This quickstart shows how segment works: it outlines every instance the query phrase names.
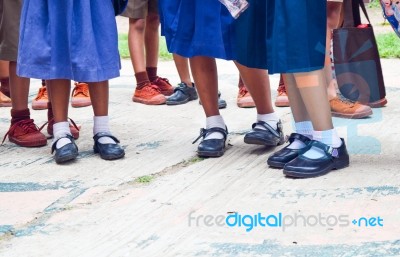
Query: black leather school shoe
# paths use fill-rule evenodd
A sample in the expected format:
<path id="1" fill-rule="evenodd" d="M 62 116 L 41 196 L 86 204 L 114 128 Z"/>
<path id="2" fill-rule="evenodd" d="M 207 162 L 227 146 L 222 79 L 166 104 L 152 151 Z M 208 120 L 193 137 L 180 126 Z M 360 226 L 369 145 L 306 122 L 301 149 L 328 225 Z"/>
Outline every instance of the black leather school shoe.
<path id="1" fill-rule="evenodd" d="M 283 172 L 286 176 L 298 178 L 308 178 L 320 176 L 325 174 L 329 172 L 334 169 L 338 170 L 349 166 L 349 157 L 344 140 L 341 138 L 342 144 L 339 148 L 334 148 L 324 144 L 318 141 L 312 141 L 309 147 L 316 147 L 322 149 L 326 155 L 324 157 L 317 159 L 312 159 L 308 158 L 303 155 L 300 155 L 296 158 L 288 163 L 284 167 Z"/>
<path id="2" fill-rule="evenodd" d="M 219 157 L 223 155 L 225 151 L 225 143 L 227 138 L 228 132 L 227 128 L 223 129 L 218 127 L 212 127 L 214 128 L 206 129 L 202 128 L 200 131 L 200 135 L 194 142 L 193 140 L 193 144 L 197 142 L 200 138 L 204 138 L 200 143 L 198 146 L 198 156 L 203 157 Z M 217 132 L 223 134 L 223 139 L 210 139 L 204 140 L 204 139 L 209 133 L 214 133 L 212 132 Z"/>
<path id="3" fill-rule="evenodd" d="M 289 144 L 285 147 L 269 156 L 268 160 L 267 161 L 268 165 L 275 168 L 282 168 L 286 165 L 285 164 L 291 161 L 310 149 L 310 143 L 313 141 L 307 137 L 297 133 L 292 133 L 288 139 Z M 289 149 L 288 146 L 290 146 L 296 139 L 301 141 L 302 142 L 306 145 L 304 148 L 298 149 Z"/>
<path id="4" fill-rule="evenodd" d="M 94 145 L 93 150 L 94 148 L 94 153 L 99 153 L 101 158 L 105 160 L 112 160 L 119 159 L 123 157 L 124 157 L 125 153 L 124 148 L 123 150 L 119 144 L 121 142 L 115 137 L 108 133 L 104 133 L 100 132 L 102 133 L 98 133 L 93 137 L 94 141 Z M 98 140 L 103 137 L 108 137 L 112 139 L 117 143 L 115 144 L 103 144 L 98 142 Z"/>
<path id="5" fill-rule="evenodd" d="M 248 144 L 252 144 L 270 146 L 275 146 L 280 145 L 284 143 L 284 135 L 283 133 L 281 121 L 280 120 L 277 124 L 277 129 L 272 128 L 269 124 L 263 121 L 258 121 L 252 125 L 252 131 L 246 134 L 244 138 L 244 142 Z M 262 129 L 254 128 L 258 125 L 263 126 L 266 130 Z"/>
<path id="6" fill-rule="evenodd" d="M 58 138 L 53 144 L 52 147 L 52 155 L 55 150 L 55 155 L 54 157 L 57 164 L 59 164 L 76 159 L 79 153 L 78 152 L 78 148 L 75 143 L 74 139 L 72 135 L 66 135 L 63 137 Z M 72 142 L 67 144 L 60 148 L 56 147 L 58 141 L 63 138 L 67 138 Z"/>
<path id="7" fill-rule="evenodd" d="M 198 99 L 198 95 L 195 86 L 190 87 L 185 83 L 182 82 L 178 84 L 178 86 L 174 89 L 174 93 L 171 96 L 167 98 L 166 103 L 168 105 L 178 105 L 186 103 L 189 101 Z"/>

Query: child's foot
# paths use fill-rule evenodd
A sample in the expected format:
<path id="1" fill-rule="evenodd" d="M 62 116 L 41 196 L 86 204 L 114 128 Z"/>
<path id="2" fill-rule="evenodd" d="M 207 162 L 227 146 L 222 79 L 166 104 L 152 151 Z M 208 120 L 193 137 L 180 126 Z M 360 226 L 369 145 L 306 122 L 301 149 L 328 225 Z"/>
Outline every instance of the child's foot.
<path id="1" fill-rule="evenodd" d="M 46 136 L 40 132 L 39 128 L 35 124 L 33 119 L 27 118 L 28 119 L 23 119 L 16 122 L 13 125 L 12 123 L 10 128 L 3 139 L 3 144 L 7 136 L 8 136 L 10 142 L 12 142 L 20 146 L 25 147 L 37 147 L 46 146 L 47 142 Z"/>
<path id="2" fill-rule="evenodd" d="M 47 104 L 49 101 L 48 95 L 47 93 L 47 89 L 45 85 L 42 85 L 41 89 L 40 87 L 37 96 L 32 101 L 32 109 L 37 110 L 42 110 L 47 109 Z"/>
<path id="3" fill-rule="evenodd" d="M 251 108 L 256 106 L 252 97 L 248 91 L 245 85 L 243 84 L 244 85 L 239 85 L 239 90 L 237 98 L 237 106 L 241 108 Z"/>
<path id="4" fill-rule="evenodd" d="M 164 95 L 163 95 L 158 87 L 149 83 L 145 84 L 142 88 L 136 88 L 134 94 L 133 99 L 132 97 L 133 102 L 144 103 L 142 104 L 153 105 L 159 105 L 164 104 L 166 103 L 166 99 Z"/>
<path id="5" fill-rule="evenodd" d="M 79 138 L 80 132 L 80 126 L 78 126 L 72 119 L 68 119 L 70 120 L 69 127 L 72 135 L 75 140 Z M 50 136 L 53 137 L 53 133 L 54 119 L 51 119 L 40 128 L 40 131 L 47 123 L 47 131 Z"/>
<path id="6" fill-rule="evenodd" d="M 52 154 L 55 150 L 55 154 L 54 157 L 57 164 L 65 163 L 66 162 L 71 161 L 77 158 L 78 154 L 78 147 L 77 147 L 73 138 L 71 134 L 67 134 L 58 138 L 53 142 L 52 149 Z"/>
<path id="7" fill-rule="evenodd" d="M 174 89 L 171 84 L 170 84 L 168 79 L 156 76 L 158 77 L 152 81 L 151 80 L 151 84 L 155 85 L 156 86 L 160 89 L 160 91 L 163 95 L 168 96 L 172 95 L 174 93 Z"/>
<path id="8" fill-rule="evenodd" d="M 203 139 L 198 146 L 198 156 L 203 157 L 219 157 L 223 155 L 225 151 L 225 145 L 228 133 L 227 128 L 223 129 L 219 127 L 212 127 L 208 129 L 201 128 L 199 137 L 193 142 L 193 144 L 197 142 L 200 138 L 204 138 Z M 211 138 L 211 134 L 214 134 Z"/>
<path id="9" fill-rule="evenodd" d="M 300 155 L 293 160 L 287 163 L 284 167 L 283 172 L 286 176 L 298 178 L 308 178 L 320 176 L 326 174 L 334 169 L 341 169 L 349 166 L 349 157 L 344 140 L 341 139 L 342 143 L 340 147 L 336 148 L 331 147 L 325 144 L 318 141 L 313 141 L 310 145 L 310 150 Z M 314 151 L 318 149 L 318 153 L 322 153 L 318 158 L 314 158 L 311 156 L 315 156 L 313 153 L 309 154 L 310 151 Z"/>
<path id="10" fill-rule="evenodd" d="M 120 141 L 109 133 L 99 132 L 101 133 L 98 133 L 93 137 L 94 141 L 94 153 L 99 153 L 101 158 L 105 160 L 112 160 L 119 159 L 123 157 L 124 157 L 125 153 L 124 149 L 119 145 Z"/>
<path id="11" fill-rule="evenodd" d="M 283 168 L 285 164 L 291 161 L 296 158 L 301 154 L 308 150 L 309 146 L 312 141 L 307 137 L 303 135 L 296 133 L 292 133 L 288 139 L 289 144 L 285 147 L 269 156 L 268 160 L 267 161 L 268 165 L 275 168 Z"/>
<path id="12" fill-rule="evenodd" d="M 0 107 L 12 107 L 12 102 L 10 98 L 1 92 L 0 93 Z"/>
<path id="13" fill-rule="evenodd" d="M 284 143 L 284 136 L 281 121 L 278 121 L 276 126 L 273 127 L 264 121 L 258 121 L 252 125 L 252 130 L 246 134 L 244 138 L 244 142 L 248 144 L 252 144 L 270 146 L 275 146 L 280 145 Z"/>
<path id="14" fill-rule="evenodd" d="M 76 82 L 75 85 L 75 86 L 72 92 L 71 101 L 71 106 L 76 108 L 89 106 L 92 104 L 91 101 L 89 90 L 89 87 L 87 83 Z"/>
<path id="15" fill-rule="evenodd" d="M 190 101 L 198 99 L 198 97 L 196 89 L 193 83 L 191 88 L 186 83 L 182 82 L 178 84 L 178 86 L 174 89 L 174 93 L 171 96 L 167 98 L 166 103 L 168 105 L 177 105 L 184 104 Z"/>

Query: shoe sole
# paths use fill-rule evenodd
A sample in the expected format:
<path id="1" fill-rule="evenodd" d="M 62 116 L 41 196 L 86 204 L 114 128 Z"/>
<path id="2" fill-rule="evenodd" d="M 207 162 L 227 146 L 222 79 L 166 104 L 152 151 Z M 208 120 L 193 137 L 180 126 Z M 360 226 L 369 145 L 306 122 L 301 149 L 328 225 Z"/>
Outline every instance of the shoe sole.
<path id="1" fill-rule="evenodd" d="M 12 138 L 9 138 L 9 141 L 18 145 L 22 147 L 41 147 L 47 145 L 47 139 L 31 142 L 29 142 L 19 141 Z"/>
<path id="2" fill-rule="evenodd" d="M 32 109 L 35 110 L 43 110 L 47 109 L 47 102 L 32 102 Z"/>
<path id="3" fill-rule="evenodd" d="M 90 106 L 92 105 L 91 101 L 87 102 L 75 101 L 72 100 L 71 102 L 71 106 L 74 108 L 78 108 Z"/>
<path id="4" fill-rule="evenodd" d="M 237 106 L 240 108 L 252 108 L 256 107 L 254 104 L 250 103 L 237 103 Z"/>
<path id="5" fill-rule="evenodd" d="M 275 168 L 281 169 L 284 168 L 284 167 L 286 163 L 277 162 L 273 161 L 267 160 L 267 163 L 270 167 Z"/>
<path id="6" fill-rule="evenodd" d="M 294 171 L 290 171 L 283 169 L 283 174 L 289 177 L 296 178 L 312 178 L 321 176 L 326 174 L 333 170 L 339 170 L 345 168 L 349 166 L 349 162 L 342 162 L 344 163 L 339 163 L 333 164 L 329 166 L 325 169 L 320 171 L 320 172 L 312 174 L 299 172 Z"/>
<path id="7" fill-rule="evenodd" d="M 199 151 L 197 152 L 199 157 L 219 157 L 223 156 L 225 151 L 218 151 L 214 152 L 204 151 Z"/>
<path id="8" fill-rule="evenodd" d="M 179 105 L 187 103 L 191 100 L 187 99 L 183 101 L 177 101 L 179 102 L 175 101 L 168 101 L 167 99 L 166 104 L 167 105 Z"/>
<path id="9" fill-rule="evenodd" d="M 372 103 L 365 103 L 372 108 L 379 108 L 384 107 L 387 103 L 388 102 L 386 98 L 382 99 Z"/>
<path id="10" fill-rule="evenodd" d="M 284 140 L 282 140 L 277 143 L 275 143 L 268 141 L 257 138 L 253 138 L 245 137 L 244 140 L 245 143 L 248 144 L 258 145 L 269 146 L 278 146 L 283 144 L 284 142 Z"/>
<path id="11" fill-rule="evenodd" d="M 0 103 L 0 107 L 12 107 L 12 103 L 11 102 L 9 103 Z"/>
<path id="12" fill-rule="evenodd" d="M 284 102 L 280 103 L 275 102 L 275 106 L 278 107 L 290 107 L 289 103 L 287 102 L 288 103 Z"/>
<path id="13" fill-rule="evenodd" d="M 132 102 L 143 103 L 141 104 L 152 105 L 162 105 L 166 103 L 166 99 L 162 100 L 164 101 L 158 100 L 144 100 L 137 98 L 134 97 L 132 100 L 134 101 Z"/>
<path id="14" fill-rule="evenodd" d="M 78 152 L 76 153 L 64 156 L 60 158 L 56 159 L 55 160 L 57 164 L 60 164 L 75 160 L 78 156 L 79 154 Z"/>
<path id="15" fill-rule="evenodd" d="M 359 119 L 367 117 L 373 114 L 373 111 L 371 110 L 368 111 L 354 114 L 346 114 L 335 112 L 331 112 L 333 117 L 343 118 L 354 119 Z"/>
<path id="16" fill-rule="evenodd" d="M 125 152 L 124 152 L 120 155 L 116 155 L 102 156 L 99 151 L 98 151 L 96 147 L 93 148 L 95 154 L 99 154 L 101 158 L 101 159 L 106 160 L 114 160 L 123 158 L 125 156 Z"/>

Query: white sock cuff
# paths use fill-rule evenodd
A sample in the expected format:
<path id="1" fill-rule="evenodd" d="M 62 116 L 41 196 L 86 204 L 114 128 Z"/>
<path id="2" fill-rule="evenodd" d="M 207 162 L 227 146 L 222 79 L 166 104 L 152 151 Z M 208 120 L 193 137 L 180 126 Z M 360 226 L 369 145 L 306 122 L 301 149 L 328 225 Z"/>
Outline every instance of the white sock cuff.
<path id="1" fill-rule="evenodd" d="M 223 117 L 220 115 L 214 115 L 216 116 L 211 116 L 206 118 L 206 128 L 208 129 L 213 127 L 217 127 L 225 129 L 226 127 Z"/>
<path id="2" fill-rule="evenodd" d="M 279 120 L 279 119 L 278 115 L 274 112 L 273 113 L 265 114 L 257 114 L 257 121 L 265 121 L 263 122 L 271 121 L 278 122 Z"/>
<path id="3" fill-rule="evenodd" d="M 53 132 L 54 138 L 59 138 L 57 137 L 63 136 L 67 134 L 69 134 L 71 135 L 70 127 L 69 126 L 69 122 L 56 122 L 58 123 L 54 123 L 53 128 Z"/>
<path id="4" fill-rule="evenodd" d="M 341 146 L 342 142 L 335 129 L 330 129 L 332 130 L 318 131 L 314 131 L 313 134 L 313 139 L 321 142 L 327 145 L 337 148 Z"/>
<path id="5" fill-rule="evenodd" d="M 93 131 L 94 135 L 101 132 L 109 132 L 109 116 L 94 116 L 94 122 Z"/>
<path id="6" fill-rule="evenodd" d="M 297 122 L 294 124 L 296 133 L 304 135 L 310 137 L 310 139 L 313 138 L 313 126 L 311 121 L 304 121 L 300 122 Z"/>

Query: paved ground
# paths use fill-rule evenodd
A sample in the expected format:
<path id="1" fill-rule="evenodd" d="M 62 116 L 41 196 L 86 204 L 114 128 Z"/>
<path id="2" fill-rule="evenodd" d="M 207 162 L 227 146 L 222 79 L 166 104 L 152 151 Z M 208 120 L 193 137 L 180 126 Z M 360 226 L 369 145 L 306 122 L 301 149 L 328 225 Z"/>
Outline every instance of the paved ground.
<path id="1" fill-rule="evenodd" d="M 244 145 L 243 133 L 248 130 L 256 115 L 255 109 L 240 109 L 235 105 L 237 72 L 232 63 L 220 61 L 220 87 L 229 107 L 221 112 L 230 129 L 229 148 L 223 158 L 202 160 L 196 157 L 196 145 L 190 144 L 203 125 L 204 116 L 197 102 L 175 107 L 161 106 L 145 106 L 131 102 L 134 80 L 130 62 L 123 61 L 122 77 L 111 81 L 111 115 L 112 129 L 126 149 L 126 158 L 113 162 L 102 161 L 92 153 L 92 108 L 70 109 L 70 116 L 82 126 L 81 137 L 78 141 L 80 156 L 76 162 L 66 165 L 56 165 L 52 159 L 49 146 L 36 149 L 22 149 L 6 141 L 0 148 L 0 256 L 153 256 L 396 256 L 400 256 L 400 221 L 399 130 L 400 83 L 398 70 L 400 60 L 382 60 L 389 104 L 384 109 L 375 109 L 372 118 L 355 121 L 335 119 L 340 135 L 346 138 L 351 154 L 351 167 L 316 179 L 296 180 L 285 178 L 280 171 L 268 168 L 266 164 L 267 157 L 274 149 Z M 270 227 L 257 226 L 248 232 L 251 217 L 245 217 L 241 226 L 230 227 L 215 225 L 232 213 L 269 216 Z M 161 62 L 160 73 L 175 83 L 179 82 L 172 62 Z M 286 134 L 291 132 L 291 118 L 289 108 L 278 108 L 278 112 L 284 121 Z M 5 132 L 9 124 L 9 108 L 0 108 L 0 131 Z M 32 116 L 39 125 L 46 121 L 46 111 L 33 111 Z M 30 101 L 35 95 L 40 83 L 34 79 L 30 94 Z M 278 78 L 275 74 L 271 79 L 272 88 L 278 84 Z M 274 226 L 276 218 L 281 214 L 282 226 Z M 228 221 L 234 223 L 234 215 Z"/>

